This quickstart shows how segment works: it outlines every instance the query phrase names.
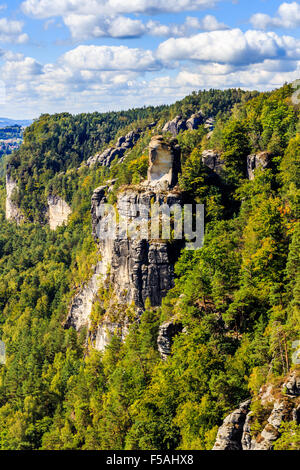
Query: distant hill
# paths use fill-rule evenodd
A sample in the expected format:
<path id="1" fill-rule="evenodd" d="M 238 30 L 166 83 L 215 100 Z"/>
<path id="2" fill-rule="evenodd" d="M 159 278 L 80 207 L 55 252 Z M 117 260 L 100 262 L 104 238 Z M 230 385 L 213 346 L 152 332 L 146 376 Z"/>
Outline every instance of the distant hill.
<path id="1" fill-rule="evenodd" d="M 0 117 L 0 128 L 3 128 L 15 125 L 15 124 L 25 127 L 29 126 L 34 121 L 30 120 L 15 120 L 7 118 Z"/>

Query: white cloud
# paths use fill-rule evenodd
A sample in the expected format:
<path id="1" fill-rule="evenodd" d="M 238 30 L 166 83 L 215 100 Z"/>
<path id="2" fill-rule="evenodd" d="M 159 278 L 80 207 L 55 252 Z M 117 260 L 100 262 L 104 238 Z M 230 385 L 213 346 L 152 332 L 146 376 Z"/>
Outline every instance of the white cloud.
<path id="1" fill-rule="evenodd" d="M 40 113 L 65 111 L 78 112 L 98 110 L 121 109 L 148 104 L 171 103 L 198 88 L 223 88 L 240 86 L 251 89 L 270 89 L 281 85 L 286 81 L 292 81 L 300 76 L 300 44 L 298 40 L 289 36 L 280 37 L 274 33 L 267 33 L 251 30 L 245 33 L 238 30 L 199 34 L 190 38 L 180 39 L 168 40 L 162 43 L 157 52 L 122 46 L 78 46 L 62 55 L 56 62 L 43 65 L 33 58 L 10 52 L 2 53 L 3 65 L 0 69 L 0 79 L 5 82 L 7 90 L 7 103 L 2 112 L 12 109 L 23 114 L 28 109 L 27 116 L 35 116 Z"/>
<path id="2" fill-rule="evenodd" d="M 220 30 L 229 29 L 226 25 L 220 22 L 212 15 L 207 15 L 201 20 L 195 17 L 187 17 L 183 24 L 175 24 L 165 25 L 157 21 L 151 19 L 145 24 L 140 20 L 123 16 L 107 17 L 100 13 L 84 15 L 75 13 L 69 14 L 64 17 L 64 22 L 69 29 L 74 40 L 84 40 L 93 37 L 112 37 L 116 38 L 133 37 L 140 37 L 146 34 L 154 36 L 188 36 L 200 30 L 205 31 Z"/>
<path id="3" fill-rule="evenodd" d="M 129 37 L 139 37 L 145 34 L 150 34 L 160 36 L 188 36 L 197 30 L 209 31 L 227 28 L 223 23 L 219 23 L 213 15 L 207 15 L 201 20 L 196 18 L 188 17 L 183 25 L 164 25 L 151 19 L 146 25 L 140 19 L 133 19 L 125 15 L 140 14 L 151 15 L 162 12 L 178 12 L 199 10 L 203 8 L 214 6 L 219 0 L 167 0 L 163 1 L 159 0 L 85 0 L 26 0 L 22 5 L 23 13 L 39 18 L 50 18 L 61 15 L 65 24 L 69 29 L 74 40 L 83 40 L 94 37 L 112 37 L 116 38 Z"/>
<path id="4" fill-rule="evenodd" d="M 101 15 L 99 16 L 90 14 L 90 15 L 69 14 L 65 17 L 64 21 L 66 25 L 70 30 L 72 37 L 77 40 L 83 40 L 92 37 L 114 37 L 118 38 L 127 37 L 138 37 L 144 34 L 147 30 L 147 29 L 140 20 L 133 20 L 130 18 L 122 16 L 111 18 L 106 18 Z"/>
<path id="5" fill-rule="evenodd" d="M 158 50 L 157 57 L 163 61 L 188 60 L 208 62 L 216 62 L 222 64 L 242 65 L 261 62 L 266 59 L 289 58 L 300 58 L 300 41 L 288 36 L 280 37 L 273 32 L 265 33 L 260 31 L 250 30 L 244 33 L 239 29 L 232 29 L 234 30 L 218 31 L 203 33 L 188 38 L 170 39 L 160 44 Z"/>
<path id="6" fill-rule="evenodd" d="M 254 27 L 259 29 L 278 28 L 284 28 L 291 29 L 296 28 L 300 26 L 300 5 L 296 2 L 288 3 L 284 2 L 286 3 L 281 4 L 279 8 L 276 16 L 272 17 L 268 15 L 260 13 L 255 14 L 251 17 L 250 21 Z"/>
<path id="7" fill-rule="evenodd" d="M 0 42 L 22 44 L 28 41 L 28 35 L 23 32 L 23 22 L 14 20 L 9 20 L 6 18 L 0 18 Z"/>
<path id="8" fill-rule="evenodd" d="M 150 14 L 162 12 L 178 12 L 199 10 L 212 7 L 220 0 L 163 0 L 165 1 L 157 0 L 83 0 L 25 0 L 22 4 L 22 8 L 25 14 L 31 15 L 40 18 L 48 18 L 54 16 L 63 16 L 74 13 L 79 14 L 88 14 L 101 10 L 105 16 L 128 14 L 135 13 L 141 13 Z"/>
<path id="9" fill-rule="evenodd" d="M 193 34 L 198 31 L 208 31 L 225 30 L 229 28 L 223 23 L 219 22 L 214 16 L 210 15 L 206 15 L 203 19 L 199 19 L 195 17 L 188 16 L 183 24 L 172 24 L 168 26 L 162 24 L 157 21 L 150 20 L 147 24 L 148 33 L 154 36 L 166 36 L 170 37 L 179 36 L 183 37 L 189 36 Z"/>
<path id="10" fill-rule="evenodd" d="M 78 70 L 93 70 L 110 71 L 114 70 L 139 71 L 154 71 L 161 68 L 159 61 L 154 56 L 152 51 L 135 48 L 129 48 L 125 46 L 78 46 L 78 47 L 64 54 L 59 62 Z"/>

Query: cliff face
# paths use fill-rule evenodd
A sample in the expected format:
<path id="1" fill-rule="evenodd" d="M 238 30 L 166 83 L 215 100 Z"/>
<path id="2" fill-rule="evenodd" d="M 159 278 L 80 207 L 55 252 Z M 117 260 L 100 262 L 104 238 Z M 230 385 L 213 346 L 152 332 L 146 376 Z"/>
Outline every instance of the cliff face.
<path id="1" fill-rule="evenodd" d="M 14 194 L 18 189 L 16 181 L 14 181 L 10 176 L 8 172 L 6 175 L 6 219 L 10 221 L 13 221 L 19 224 L 24 220 L 24 216 L 19 208 L 16 204 L 12 202 L 12 198 Z"/>
<path id="2" fill-rule="evenodd" d="M 270 167 L 271 163 L 271 155 L 270 153 L 265 151 L 266 152 L 261 152 L 257 154 L 253 154 L 248 156 L 247 159 L 247 172 L 249 180 L 253 180 L 255 176 L 255 170 L 259 168 L 264 169 L 266 169 Z"/>
<path id="3" fill-rule="evenodd" d="M 235 411 L 225 418 L 223 424 L 219 429 L 216 441 L 213 450 L 272 450 L 276 441 L 281 436 L 280 429 L 281 425 L 285 422 L 294 421 L 298 426 L 300 423 L 300 372 L 299 369 L 289 374 L 282 386 L 274 385 L 264 386 L 255 400 L 257 409 L 259 409 L 258 417 L 254 412 L 250 410 L 251 404 L 254 400 L 249 399 L 240 405 Z"/>
<path id="4" fill-rule="evenodd" d="M 49 196 L 47 200 L 48 204 L 48 218 L 51 231 L 54 230 L 68 221 L 68 218 L 72 211 L 68 204 L 61 198 L 57 196 Z"/>
<path id="5" fill-rule="evenodd" d="M 105 312 L 100 322 L 90 335 L 94 347 L 99 350 L 103 350 L 108 343 L 112 334 L 116 333 L 123 338 L 127 334 L 128 320 L 126 310 L 130 305 L 134 311 L 134 315 L 137 320 L 145 305 L 146 299 L 150 300 L 152 306 L 159 306 L 163 298 L 174 285 L 174 264 L 179 254 L 181 246 L 175 243 L 171 246 L 168 241 L 143 237 L 125 237 L 121 221 L 125 221 L 128 226 L 138 226 L 146 220 L 153 204 L 182 205 L 181 193 L 174 189 L 180 167 L 180 150 L 176 142 L 168 143 L 159 135 L 152 139 L 149 149 L 149 165 L 148 180 L 141 184 L 138 188 L 130 187 L 121 190 L 118 196 L 116 206 L 119 220 L 116 224 L 116 232 L 111 236 L 104 238 L 101 234 L 104 226 L 109 226 L 111 221 L 105 213 L 107 187 L 103 186 L 96 189 L 92 197 L 92 227 L 93 235 L 99 249 L 99 261 L 95 269 L 95 273 L 92 278 L 75 297 L 71 306 L 66 326 L 73 326 L 78 330 L 84 326 L 91 326 L 90 316 L 93 305 L 97 298 L 97 290 L 101 288 L 109 292 L 109 305 L 105 307 Z M 138 211 L 134 211 L 136 207 L 142 208 Z"/>

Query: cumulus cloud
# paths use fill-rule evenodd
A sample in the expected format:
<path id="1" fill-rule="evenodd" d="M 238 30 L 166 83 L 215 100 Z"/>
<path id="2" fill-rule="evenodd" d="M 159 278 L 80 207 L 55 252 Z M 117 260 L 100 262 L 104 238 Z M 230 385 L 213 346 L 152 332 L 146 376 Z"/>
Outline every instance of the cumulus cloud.
<path id="1" fill-rule="evenodd" d="M 96 15 L 86 15 L 70 14 L 65 17 L 64 21 L 71 33 L 73 39 L 78 40 L 88 39 L 90 37 L 108 37 L 121 38 L 140 37 L 146 34 L 154 36 L 180 37 L 189 36 L 200 30 L 204 31 L 223 30 L 228 28 L 225 24 L 220 22 L 212 15 L 207 15 L 201 20 L 195 17 L 187 17 L 183 24 L 173 24 L 165 25 L 160 23 L 159 21 L 151 20 L 144 24 L 141 20 L 133 19 L 123 16 L 114 17 L 110 18 Z"/>
<path id="2" fill-rule="evenodd" d="M 159 45 L 157 56 L 160 60 L 166 61 L 175 60 L 187 60 L 209 62 L 216 62 L 222 64 L 244 65 L 247 64 L 259 63 L 266 59 L 286 58 L 299 57 L 300 49 L 300 41 L 288 36 L 280 37 L 272 32 L 267 33 L 253 30 L 249 30 L 245 33 L 238 29 L 211 32 L 198 34 L 189 38 L 169 39 Z"/>
<path id="3" fill-rule="evenodd" d="M 208 31 L 222 29 L 226 29 L 226 25 L 220 23 L 213 15 L 207 15 L 201 20 L 189 16 L 183 25 L 164 25 L 151 19 L 148 23 L 144 23 L 140 20 L 125 15 L 139 14 L 152 15 L 156 13 L 167 12 L 176 13 L 186 11 L 193 11 L 212 6 L 220 0 L 180 0 L 174 1 L 166 0 L 162 2 L 158 0 L 89 0 L 85 1 L 73 0 L 26 0 L 22 5 L 23 13 L 39 18 L 51 18 L 55 16 L 62 16 L 64 23 L 69 29 L 74 40 L 83 40 L 93 37 L 112 37 L 116 38 L 137 37 L 147 34 L 158 36 L 184 36 L 192 34 L 196 30 Z"/>
<path id="4" fill-rule="evenodd" d="M 171 12 L 194 11 L 212 7 L 220 0 L 164 0 L 163 2 L 159 0 L 86 0 L 25 0 L 22 4 L 22 8 L 25 14 L 32 15 L 39 18 L 47 18 L 53 16 L 62 16 L 73 13 L 82 14 L 87 14 L 101 9 L 106 16 L 135 13 L 153 14 L 161 12 Z"/>
<path id="5" fill-rule="evenodd" d="M 23 22 L 14 20 L 9 20 L 6 18 L 0 18 L 0 41 L 6 43 L 13 43 L 22 44 L 28 41 L 28 35 L 23 32 Z"/>
<path id="6" fill-rule="evenodd" d="M 279 8 L 276 16 L 272 17 L 266 14 L 258 13 L 252 16 L 250 21 L 255 28 L 262 29 L 264 30 L 270 28 L 284 28 L 291 29 L 296 28 L 300 26 L 300 7 L 299 3 L 295 2 L 290 3 L 284 2 L 286 3 L 281 4 Z"/>
<path id="7" fill-rule="evenodd" d="M 135 48 L 129 48 L 125 46 L 78 46 L 78 47 L 64 54 L 61 58 L 59 62 L 75 69 L 84 70 L 95 70 L 110 71 L 114 70 L 141 71 L 154 71 L 161 68 L 160 62 L 155 58 L 152 51 Z"/>
<path id="8" fill-rule="evenodd" d="M 163 25 L 157 21 L 151 20 L 146 25 L 148 33 L 155 36 L 163 36 L 172 37 L 177 36 L 186 37 L 196 33 L 196 31 L 210 31 L 225 30 L 229 28 L 225 24 L 218 21 L 214 16 L 210 15 L 206 15 L 203 19 L 188 16 L 183 24 L 180 25 L 176 24 L 167 25 Z"/>
<path id="9" fill-rule="evenodd" d="M 191 37 L 172 39 L 163 42 L 156 51 L 120 46 L 107 46 L 81 45 L 70 50 L 58 58 L 56 62 L 43 65 L 33 58 L 12 52 L 2 52 L 2 60 L 3 64 L 0 68 L 0 79 L 5 82 L 7 90 L 7 109 L 13 105 L 15 110 L 31 109 L 31 117 L 43 112 L 57 112 L 67 110 L 73 112 L 127 108 L 147 104 L 171 103 L 196 89 L 213 87 L 222 88 L 239 86 L 252 89 L 270 89 L 299 77 L 300 67 L 300 41 L 290 36 L 281 37 L 275 34 L 258 31 L 223 30 L 198 34 Z"/>

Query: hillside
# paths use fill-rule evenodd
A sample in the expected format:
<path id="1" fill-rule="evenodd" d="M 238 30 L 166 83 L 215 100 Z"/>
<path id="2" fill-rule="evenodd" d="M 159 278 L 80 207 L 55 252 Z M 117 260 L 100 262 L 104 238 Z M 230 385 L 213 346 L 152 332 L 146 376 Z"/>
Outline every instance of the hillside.
<path id="1" fill-rule="evenodd" d="M 42 449 L 209 450 L 213 448 L 300 450 L 299 383 L 300 369 L 295 342 L 300 340 L 299 283 L 299 190 L 300 131 L 299 108 L 292 101 L 293 87 L 286 85 L 268 94 L 236 90 L 197 92 L 171 106 L 149 107 L 113 113 L 43 115 L 25 130 L 23 146 L 8 158 L 6 180 L 1 182 L 0 275 L 0 338 L 6 345 L 6 363 L 0 366 L 0 449 Z M 127 204 L 133 200 L 151 208 L 154 201 L 205 204 L 205 235 L 203 248 L 195 250 L 184 249 L 184 241 L 152 239 L 126 243 L 117 238 L 109 242 L 99 237 L 100 209 L 105 202 L 119 207 L 127 219 L 133 219 Z"/>

